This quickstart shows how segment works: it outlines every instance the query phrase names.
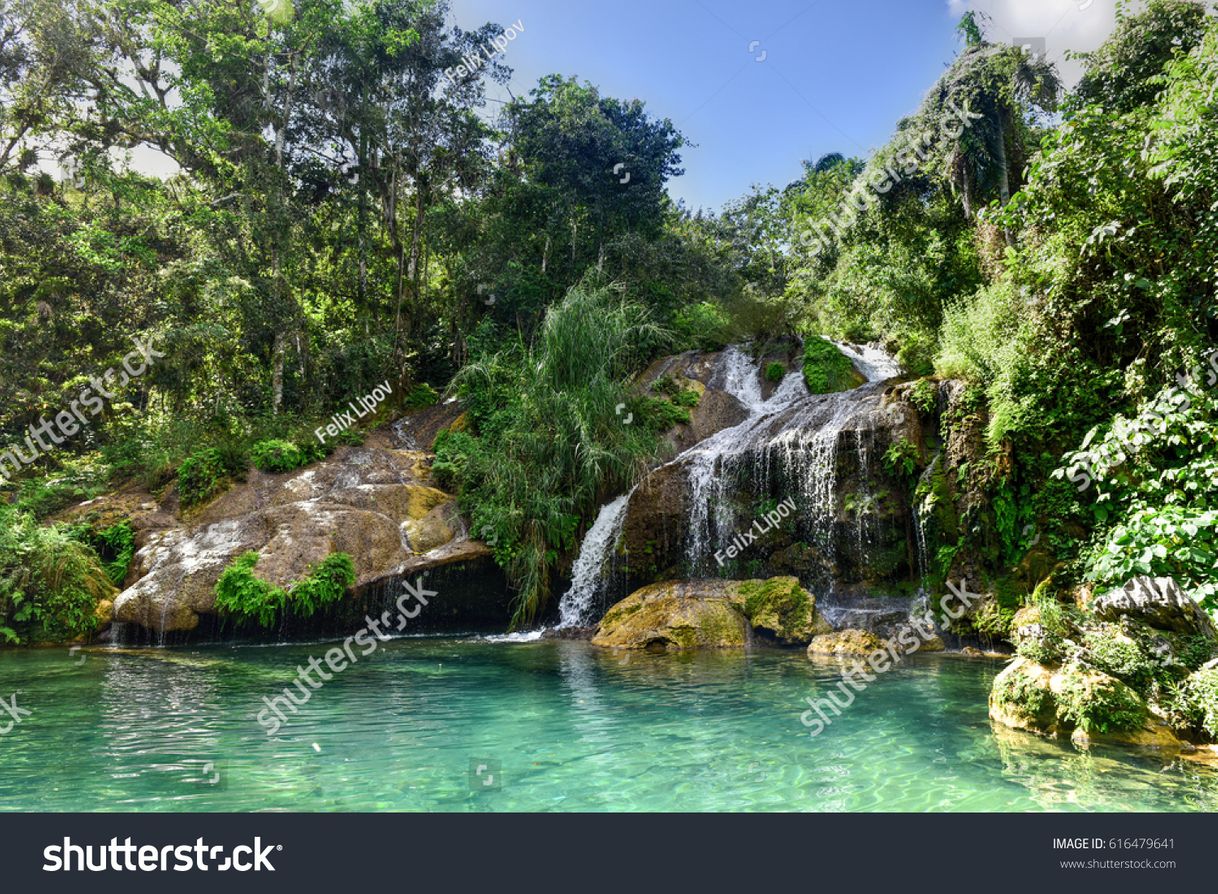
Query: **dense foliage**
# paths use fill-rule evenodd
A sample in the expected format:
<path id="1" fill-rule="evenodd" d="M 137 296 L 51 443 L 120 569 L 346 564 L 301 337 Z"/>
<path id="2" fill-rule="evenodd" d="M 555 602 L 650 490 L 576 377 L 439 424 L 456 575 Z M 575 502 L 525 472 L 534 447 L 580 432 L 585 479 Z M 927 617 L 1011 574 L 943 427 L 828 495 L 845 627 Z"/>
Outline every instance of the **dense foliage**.
<path id="1" fill-rule="evenodd" d="M 457 66 L 504 30 L 454 28 L 443 0 L 301 0 L 276 19 L 240 0 L 0 0 L 0 473 L 0 632 L 9 637 L 73 636 L 90 629 L 93 604 L 119 581 L 125 534 L 89 539 L 37 523 L 71 504 L 128 482 L 199 507 L 254 468 L 279 474 L 318 460 L 358 431 L 318 444 L 311 432 L 349 401 L 387 379 L 393 390 L 372 423 L 457 395 L 467 413 L 436 440 L 435 475 L 452 490 L 519 592 L 518 624 L 544 611 L 554 574 L 604 499 L 627 488 L 659 456 L 661 431 L 686 419 L 698 395 L 628 386 L 658 352 L 805 337 L 804 374 L 814 391 L 851 386 L 851 369 L 826 338 L 883 342 L 921 382 L 909 394 L 927 418 L 939 414 L 934 379 L 963 379 L 966 413 L 940 418 L 943 436 L 984 418 L 985 444 L 967 474 L 981 494 L 958 542 L 928 544 L 942 569 L 971 544 L 1000 572 L 1019 563 L 1042 531 L 1057 583 L 1113 584 L 1134 573 L 1170 574 L 1212 606 L 1218 569 L 1218 468 L 1212 352 L 1218 332 L 1218 25 L 1199 3 L 1151 0 L 1084 61 L 1083 80 L 1065 96 L 1052 65 L 987 36 L 984 15 L 965 15 L 960 54 L 872 158 L 824 155 L 784 188 L 756 188 L 716 214 L 691 213 L 666 197 L 687 139 L 667 120 L 570 76 L 545 75 L 530 93 L 491 109 L 485 88 L 509 76 L 503 54 L 470 71 Z M 224 595 L 232 613 L 264 622 L 289 597 L 254 578 L 248 557 L 225 573 Z M 37 425 L 76 404 L 84 429 L 28 459 L 4 458 Z M 143 176 L 124 162 L 132 151 L 156 153 L 165 176 Z M 914 454 L 899 445 L 884 461 L 906 478 L 917 470 Z M 146 369 L 121 372 L 133 346 L 146 345 Z M 302 610 L 333 593 L 300 589 Z"/>
<path id="2" fill-rule="evenodd" d="M 305 577 L 284 589 L 254 576 L 254 568 L 260 557 L 256 551 L 249 551 L 234 559 L 222 573 L 215 586 L 216 606 L 222 616 L 241 622 L 254 623 L 268 629 L 286 614 L 304 619 L 339 600 L 356 581 L 354 562 L 350 555 L 339 552 L 332 553 L 311 569 Z"/>

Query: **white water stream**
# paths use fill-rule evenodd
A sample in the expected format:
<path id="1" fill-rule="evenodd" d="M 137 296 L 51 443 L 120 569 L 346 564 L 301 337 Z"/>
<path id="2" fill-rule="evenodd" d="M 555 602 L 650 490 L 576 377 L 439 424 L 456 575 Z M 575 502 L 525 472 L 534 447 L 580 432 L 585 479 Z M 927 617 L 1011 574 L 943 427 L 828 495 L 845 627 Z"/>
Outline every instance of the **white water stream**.
<path id="1" fill-rule="evenodd" d="M 685 467 L 690 489 L 690 514 L 685 553 L 692 573 L 711 572 L 711 545 L 726 540 L 736 523 L 726 491 L 735 484 L 731 472 L 745 462 L 759 464 L 759 474 L 768 476 L 772 462 L 785 471 L 798 490 L 796 501 L 803 516 L 811 519 L 814 538 L 824 548 L 829 544 L 836 507 L 836 451 L 841 432 L 859 409 L 857 390 L 826 395 L 809 395 L 801 371 L 788 372 L 768 399 L 763 397 L 760 366 L 735 344 L 722 352 L 707 385 L 736 397 L 748 415 L 743 420 L 704 439 L 668 462 Z M 598 602 L 607 585 L 606 567 L 619 543 L 633 489 L 603 506 L 584 539 L 573 567 L 572 587 L 561 597 L 559 629 L 593 624 Z M 883 381 L 901 373 L 896 360 L 875 347 L 835 343 L 870 383 Z M 859 442 L 859 459 L 865 463 L 866 447 Z M 860 517 L 860 544 L 866 535 Z"/>

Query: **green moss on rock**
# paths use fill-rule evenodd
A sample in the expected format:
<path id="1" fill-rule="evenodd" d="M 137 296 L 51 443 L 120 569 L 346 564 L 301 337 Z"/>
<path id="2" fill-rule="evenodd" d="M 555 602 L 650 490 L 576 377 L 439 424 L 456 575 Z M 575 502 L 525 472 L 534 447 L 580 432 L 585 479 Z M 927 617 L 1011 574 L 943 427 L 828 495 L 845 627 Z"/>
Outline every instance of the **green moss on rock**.
<path id="1" fill-rule="evenodd" d="M 777 577 L 766 580 L 752 580 L 740 582 L 738 591 L 743 600 L 743 611 L 753 627 L 767 631 L 783 643 L 796 644 L 808 643 L 815 635 L 829 632 L 831 628 L 816 611 L 815 598 L 803 588 L 796 577 Z"/>
<path id="2" fill-rule="evenodd" d="M 1050 685 L 1052 671 L 1026 658 L 1017 658 L 994 679 L 990 696 L 990 715 L 1010 727 L 1043 733 L 1054 733 L 1057 726 L 1057 702 Z"/>
<path id="3" fill-rule="evenodd" d="M 852 628 L 819 635 L 814 638 L 809 645 L 807 653 L 810 657 L 824 656 L 839 658 L 849 657 L 853 658 L 865 656 L 877 651 L 885 651 L 885 644 L 879 637 L 868 631 Z"/>
<path id="4" fill-rule="evenodd" d="M 1059 716 L 1063 721 L 1088 733 L 1112 733 L 1127 732 L 1139 729 L 1147 720 L 1147 708 L 1145 703 L 1133 689 L 1112 676 L 1077 663 L 1071 663 L 1054 676 L 1052 686 L 1058 701 Z"/>
<path id="5" fill-rule="evenodd" d="M 749 638 L 749 625 L 731 592 L 715 587 L 716 582 L 670 582 L 644 587 L 613 606 L 604 616 L 592 641 L 594 645 L 613 648 L 670 651 L 701 649 L 744 648 Z"/>

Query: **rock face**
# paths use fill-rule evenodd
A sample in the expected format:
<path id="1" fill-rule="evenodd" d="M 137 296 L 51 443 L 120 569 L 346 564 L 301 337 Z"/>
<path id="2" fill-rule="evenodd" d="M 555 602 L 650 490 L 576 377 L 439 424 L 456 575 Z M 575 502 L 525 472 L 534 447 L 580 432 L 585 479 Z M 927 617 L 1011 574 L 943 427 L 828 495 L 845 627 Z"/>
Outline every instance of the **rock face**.
<path id="1" fill-rule="evenodd" d="M 352 554 L 357 572 L 357 592 L 402 574 L 416 574 L 451 563 L 483 560 L 488 554 L 486 547 L 467 539 L 453 497 L 433 486 L 428 467 L 429 453 L 374 444 L 362 447 L 342 447 L 324 461 L 287 474 L 268 474 L 252 469 L 248 477 L 184 522 L 165 511 L 152 516 L 139 532 L 130 585 L 115 600 L 112 618 L 160 633 L 192 630 L 199 625 L 200 616 L 214 613 L 214 584 L 229 561 L 244 552 L 255 549 L 262 556 L 255 570 L 260 578 L 282 586 L 303 577 L 309 567 L 336 550 Z"/>
<path id="2" fill-rule="evenodd" d="M 595 645 L 634 649 L 680 650 L 706 648 L 743 648 L 752 640 L 754 632 L 786 644 L 801 644 L 830 628 L 816 610 L 815 597 L 801 587 L 794 577 L 763 580 L 730 581 L 710 580 L 659 583 L 642 588 L 612 607 L 603 618 L 592 641 Z"/>
<path id="3" fill-rule="evenodd" d="M 725 428 L 738 424 L 749 414 L 737 397 L 717 386 L 714 375 L 721 361 L 721 354 L 691 351 L 657 359 L 638 377 L 637 385 L 640 391 L 648 391 L 660 380 L 670 379 L 678 389 L 696 391 L 699 396 L 698 405 L 689 409 L 690 423 L 675 426 L 665 437 L 675 452 L 680 452 Z"/>
<path id="4" fill-rule="evenodd" d="M 1140 621 L 1156 629 L 1182 634 L 1215 637 L 1214 624 L 1198 604 L 1185 595 L 1173 579 L 1141 576 L 1132 579 L 1123 587 L 1098 597 L 1091 608 L 1100 620 L 1115 621 L 1124 616 Z"/>

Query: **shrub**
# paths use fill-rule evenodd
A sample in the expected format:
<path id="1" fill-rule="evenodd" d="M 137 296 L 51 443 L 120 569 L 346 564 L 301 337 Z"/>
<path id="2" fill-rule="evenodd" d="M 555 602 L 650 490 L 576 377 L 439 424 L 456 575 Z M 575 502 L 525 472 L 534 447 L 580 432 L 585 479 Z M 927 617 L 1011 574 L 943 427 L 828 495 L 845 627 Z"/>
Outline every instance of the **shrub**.
<path id="1" fill-rule="evenodd" d="M 1060 691 L 1057 695 L 1060 714 L 1065 720 L 1087 732 L 1107 733 L 1132 730 L 1140 727 L 1146 719 L 1146 708 L 1141 698 L 1129 686 L 1111 677 L 1097 675 L 1077 663 L 1065 667 Z"/>
<path id="2" fill-rule="evenodd" d="M 228 479 L 228 473 L 225 467 L 222 454 L 216 448 L 206 448 L 190 455 L 179 467 L 177 481 L 180 503 L 183 508 L 194 506 L 207 501 L 223 489 Z"/>
<path id="3" fill-rule="evenodd" d="M 1013 633 L 1016 638 L 1016 654 L 1043 665 L 1055 665 L 1062 661 L 1066 652 L 1066 640 L 1075 630 L 1065 606 L 1052 597 L 1042 596 L 1033 598 L 1028 606 L 1020 610 L 1013 619 Z"/>
<path id="4" fill-rule="evenodd" d="M 661 375 L 651 385 L 649 389 L 657 393 L 672 397 L 679 393 L 681 389 L 679 384 L 673 377 L 666 375 Z"/>
<path id="5" fill-rule="evenodd" d="M 703 302 L 682 308 L 675 316 L 673 327 L 681 347 L 697 348 L 703 350 L 720 350 L 732 340 L 732 323 L 726 312 L 717 305 L 710 302 Z"/>
<path id="6" fill-rule="evenodd" d="M 827 340 L 819 337 L 811 337 L 806 340 L 804 349 L 803 372 L 806 384 L 810 393 L 821 394 L 848 390 L 862 384 L 863 378 L 855 369 L 851 361 L 837 347 Z"/>
<path id="7" fill-rule="evenodd" d="M 1139 692 L 1146 693 L 1154 681 L 1160 665 L 1149 652 L 1124 633 L 1118 625 L 1105 624 L 1085 632 L 1082 644 L 1085 650 L 1085 659 L 1092 665 L 1108 674 L 1121 680 Z"/>
<path id="8" fill-rule="evenodd" d="M 883 465 L 887 472 L 895 477 L 902 477 L 909 478 L 916 472 L 920 461 L 920 452 L 918 447 L 907 439 L 903 438 L 891 443 L 883 457 Z"/>
<path id="9" fill-rule="evenodd" d="M 774 361 L 767 364 L 765 371 L 765 376 L 766 380 L 772 383 L 777 383 L 781 381 L 786 374 L 786 366 L 778 361 Z"/>
<path id="10" fill-rule="evenodd" d="M 338 601 L 356 581 L 356 573 L 353 559 L 349 554 L 338 552 L 329 555 L 310 570 L 309 574 L 289 590 L 289 597 L 294 613 L 302 617 L 310 616 L 320 609 Z"/>
<path id="11" fill-rule="evenodd" d="M 1169 712 L 1174 726 L 1190 732 L 1203 734 L 1211 739 L 1218 739 L 1218 668 L 1197 670 L 1175 688 L 1169 702 Z"/>
<path id="12" fill-rule="evenodd" d="M 23 511 L 29 511 L 38 519 L 43 519 L 73 505 L 96 496 L 104 490 L 103 483 L 81 475 L 57 475 L 53 478 L 33 478 L 21 480 L 17 503 Z"/>
<path id="13" fill-rule="evenodd" d="M 574 548 L 579 524 L 591 517 L 607 494 L 628 486 L 651 465 L 661 446 L 645 416 L 659 403 L 667 409 L 651 411 L 687 415 L 689 411 L 657 398 L 630 398 L 628 386 L 632 373 L 668 339 L 665 332 L 650 321 L 645 309 L 622 298 L 617 289 L 578 286 L 571 289 L 563 300 L 549 308 L 533 346 L 511 344 L 466 366 L 456 379 L 481 450 L 469 452 L 462 475 L 461 503 L 472 516 L 472 533 L 492 546 L 496 559 L 519 594 L 513 624 L 532 622 L 549 597 L 552 571 L 563 553 Z M 446 444 L 441 459 L 448 463 L 453 457 Z M 626 406 L 637 417 L 626 425 Z"/>
<path id="14" fill-rule="evenodd" d="M 435 405 L 438 401 L 440 396 L 436 389 L 426 383 L 419 383 L 412 387 L 403 400 L 405 405 L 408 409 L 421 409 Z"/>
<path id="15" fill-rule="evenodd" d="M 922 378 L 915 382 L 908 391 L 908 397 L 911 404 L 923 415 L 932 415 L 938 407 L 938 390 L 930 379 Z"/>
<path id="16" fill-rule="evenodd" d="M 671 397 L 672 403 L 680 407 L 689 408 L 693 408 L 698 406 L 700 402 L 700 393 L 693 389 L 686 389 L 680 391 Z"/>
<path id="17" fill-rule="evenodd" d="M 97 555 L 111 582 L 117 587 L 121 587 L 128 573 L 135 551 L 135 532 L 129 520 L 124 519 L 105 528 L 97 529 L 87 523 L 70 526 L 69 530 L 74 538 L 91 547 Z"/>
<path id="18" fill-rule="evenodd" d="M 255 467 L 264 472 L 279 473 L 291 471 L 306 464 L 308 459 L 303 451 L 296 445 L 287 441 L 276 439 L 267 439 L 255 443 L 251 450 L 251 455 Z"/>
<path id="19" fill-rule="evenodd" d="M 222 573 L 215 586 L 216 606 L 221 613 L 243 622 L 252 621 L 264 628 L 271 628 L 284 610 L 290 609 L 295 616 L 305 618 L 312 616 L 316 611 L 339 600 L 356 579 L 353 559 L 346 553 L 332 553 L 311 569 L 305 577 L 286 590 L 255 577 L 252 570 L 260 558 L 256 551 L 249 551 L 234 559 Z"/>
<path id="20" fill-rule="evenodd" d="M 67 526 L 40 526 L 30 514 L 0 503 L 0 640 L 19 642 L 24 640 L 62 642 L 91 634 L 97 626 L 96 608 L 98 601 L 114 594 L 114 585 L 93 549 L 81 542 Z"/>
<path id="21" fill-rule="evenodd" d="M 1047 633 L 1041 635 L 1021 638 L 1016 646 L 1016 654 L 1042 665 L 1054 665 L 1060 662 L 1064 656 L 1063 642 L 1060 637 Z"/>
<path id="22" fill-rule="evenodd" d="M 667 400 L 645 397 L 634 403 L 634 414 L 641 416 L 642 424 L 647 430 L 655 432 L 664 432 L 676 425 L 690 423 L 691 417 L 687 409 Z"/>
<path id="23" fill-rule="evenodd" d="M 437 482 L 441 487 L 451 490 L 459 490 L 467 477 L 467 469 L 471 458 L 480 458 L 482 454 L 481 440 L 466 432 L 445 429 L 437 435 L 433 445 L 435 456 L 431 468 Z"/>
<path id="24" fill-rule="evenodd" d="M 978 635 L 991 640 L 1007 640 L 1011 634 L 1011 626 L 1016 612 L 1012 609 L 1004 606 L 996 599 L 987 599 L 979 604 L 970 618 L 971 625 Z"/>

